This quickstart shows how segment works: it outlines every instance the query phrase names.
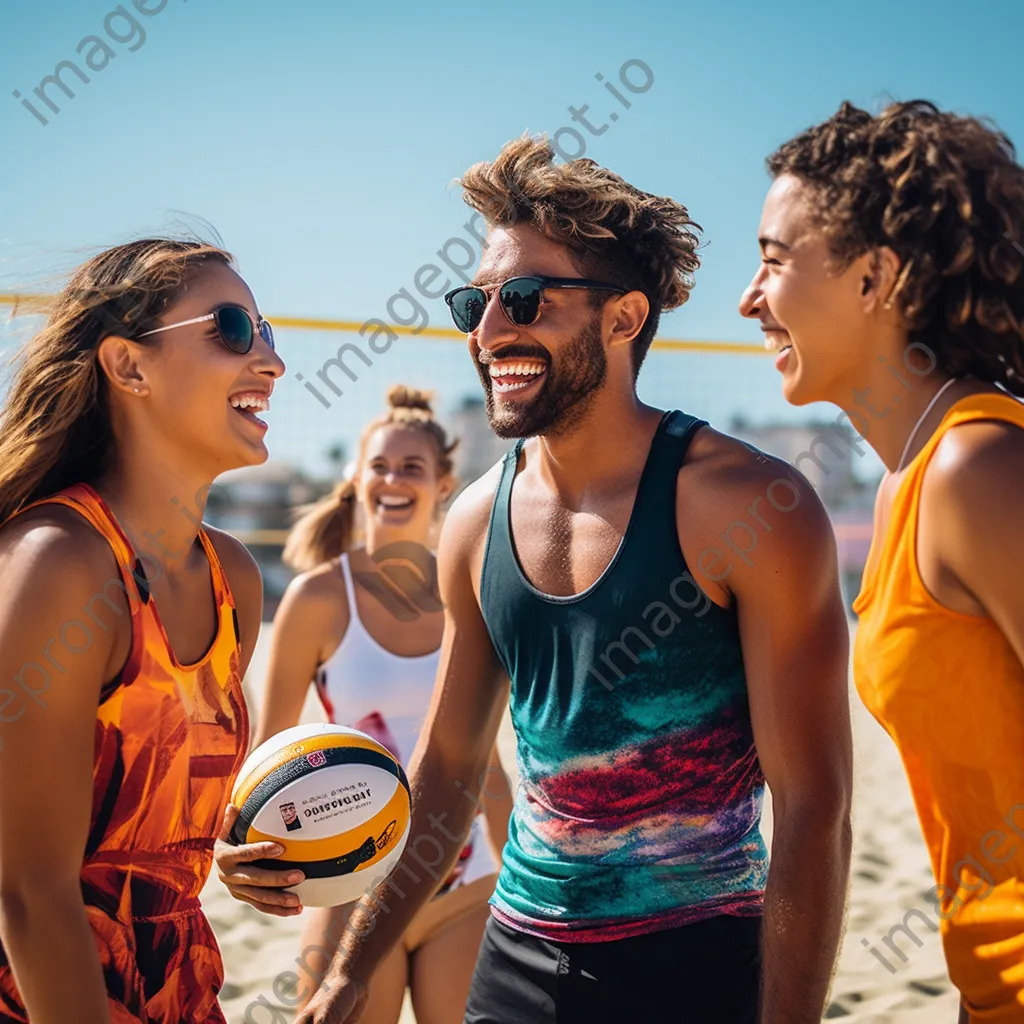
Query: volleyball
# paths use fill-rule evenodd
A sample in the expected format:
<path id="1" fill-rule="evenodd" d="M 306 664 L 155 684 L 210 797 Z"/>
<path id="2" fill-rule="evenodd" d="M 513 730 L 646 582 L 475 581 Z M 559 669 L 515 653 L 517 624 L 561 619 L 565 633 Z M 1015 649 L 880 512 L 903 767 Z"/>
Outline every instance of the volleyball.
<path id="1" fill-rule="evenodd" d="M 331 907 L 353 902 L 394 867 L 405 848 L 410 828 L 411 801 L 408 782 L 401 765 L 383 745 L 361 731 L 333 724 L 309 724 L 283 730 L 253 750 L 242 765 L 233 790 L 232 803 L 240 810 L 229 839 L 236 845 L 265 841 L 277 842 L 286 848 L 279 858 L 256 861 L 254 865 L 275 870 L 300 869 L 306 878 L 286 891 L 295 892 L 304 906 Z"/>

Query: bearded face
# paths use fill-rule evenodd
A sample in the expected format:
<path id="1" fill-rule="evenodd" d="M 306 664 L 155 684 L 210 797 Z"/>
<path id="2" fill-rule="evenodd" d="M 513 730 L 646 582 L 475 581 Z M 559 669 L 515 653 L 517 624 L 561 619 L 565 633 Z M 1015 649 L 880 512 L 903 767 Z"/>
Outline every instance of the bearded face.
<path id="1" fill-rule="evenodd" d="M 481 351 L 475 363 L 484 388 L 486 413 L 492 430 L 501 438 L 521 438 L 562 432 L 572 427 L 585 413 L 591 398 L 604 382 L 607 372 L 607 357 L 601 341 L 599 315 L 594 315 L 581 330 L 554 354 L 536 345 L 514 344 L 502 349 L 498 356 Z"/>

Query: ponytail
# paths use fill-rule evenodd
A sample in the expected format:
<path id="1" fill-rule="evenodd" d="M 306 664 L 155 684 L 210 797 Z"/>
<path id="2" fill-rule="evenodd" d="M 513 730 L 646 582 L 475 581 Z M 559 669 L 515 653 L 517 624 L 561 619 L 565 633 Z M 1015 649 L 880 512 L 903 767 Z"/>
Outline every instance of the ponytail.
<path id="1" fill-rule="evenodd" d="M 353 544 L 356 506 L 356 492 L 354 480 L 342 480 L 327 496 L 312 504 L 301 507 L 298 511 L 298 517 L 287 537 L 282 556 L 283 563 L 300 572 L 307 571 L 350 550 Z"/>

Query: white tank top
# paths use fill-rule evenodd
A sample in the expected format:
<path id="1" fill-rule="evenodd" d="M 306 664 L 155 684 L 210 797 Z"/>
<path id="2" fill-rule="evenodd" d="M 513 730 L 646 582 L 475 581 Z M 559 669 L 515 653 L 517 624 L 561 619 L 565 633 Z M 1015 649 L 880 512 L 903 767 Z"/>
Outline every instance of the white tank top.
<path id="1" fill-rule="evenodd" d="M 350 615 L 348 628 L 337 648 L 318 669 L 315 680 L 316 688 L 329 720 L 364 732 L 389 749 L 403 766 L 407 767 L 429 709 L 440 657 L 440 649 L 421 656 L 405 657 L 386 651 L 367 631 L 360 619 L 347 555 L 343 554 L 337 561 L 344 579 Z M 485 819 L 479 813 L 473 823 L 466 844 L 454 869 L 436 895 L 443 894 L 498 870 L 485 837 Z M 444 834 L 436 839 L 445 844 Z"/>

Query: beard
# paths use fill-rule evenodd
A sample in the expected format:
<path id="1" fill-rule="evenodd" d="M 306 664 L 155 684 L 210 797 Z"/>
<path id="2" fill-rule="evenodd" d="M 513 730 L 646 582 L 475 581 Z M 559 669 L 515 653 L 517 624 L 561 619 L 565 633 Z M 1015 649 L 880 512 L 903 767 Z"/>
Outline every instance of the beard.
<path id="1" fill-rule="evenodd" d="M 492 430 L 499 438 L 525 438 L 541 435 L 553 436 L 570 432 L 582 419 L 607 375 L 607 357 L 601 339 L 598 317 L 594 317 L 564 348 L 555 364 L 544 351 L 522 346 L 514 346 L 503 352 L 502 357 L 537 357 L 548 363 L 548 369 L 538 394 L 529 402 L 507 402 L 495 397 L 488 367 L 476 360 L 476 366 L 484 388 L 486 413 Z"/>

